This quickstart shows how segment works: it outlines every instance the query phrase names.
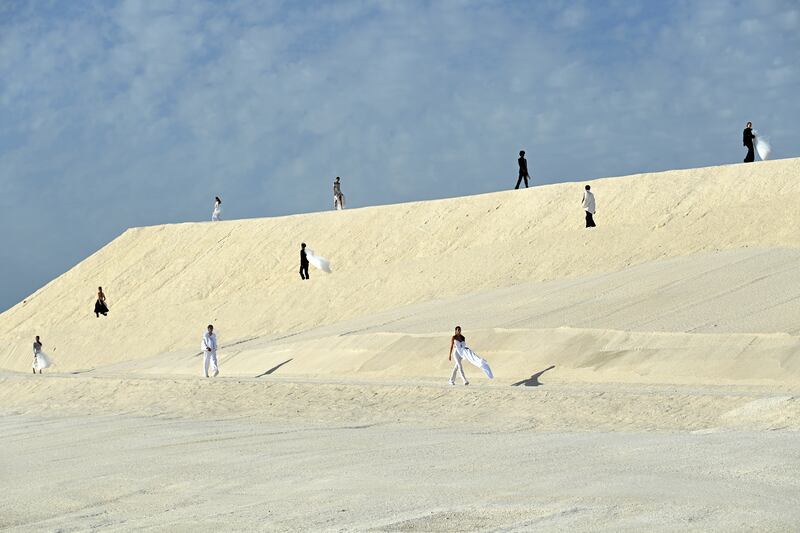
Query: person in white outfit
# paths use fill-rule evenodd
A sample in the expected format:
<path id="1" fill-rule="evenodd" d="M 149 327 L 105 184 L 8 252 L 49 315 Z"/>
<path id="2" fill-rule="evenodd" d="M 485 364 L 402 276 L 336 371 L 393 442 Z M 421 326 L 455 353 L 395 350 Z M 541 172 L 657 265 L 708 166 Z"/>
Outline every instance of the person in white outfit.
<path id="1" fill-rule="evenodd" d="M 456 325 L 455 333 L 451 338 L 451 345 L 448 360 L 455 360 L 455 364 L 449 382 L 450 385 L 454 385 L 457 373 L 460 374 L 464 386 L 469 385 L 469 381 L 466 378 L 463 370 L 462 359 L 466 359 L 471 363 L 484 371 L 489 379 L 493 379 L 493 374 L 487 362 L 466 346 L 466 339 L 461 333 L 461 327 Z"/>
<path id="2" fill-rule="evenodd" d="M 462 364 L 462 357 L 458 348 L 457 343 L 462 345 L 465 341 L 465 337 L 461 333 L 461 327 L 456 325 L 455 333 L 451 338 L 451 344 L 448 357 L 448 361 L 455 359 L 455 363 L 449 382 L 450 385 L 455 385 L 455 380 L 457 373 L 461 375 L 460 376 L 464 385 L 469 385 L 469 383 L 465 376 Z"/>
<path id="3" fill-rule="evenodd" d="M 217 337 L 213 332 L 214 328 L 213 325 L 208 325 L 207 330 L 203 337 L 202 346 L 204 354 L 204 375 L 207 379 L 209 376 L 209 366 L 212 372 L 212 377 L 216 377 L 219 372 L 217 356 Z"/>
<path id="4" fill-rule="evenodd" d="M 36 336 L 33 345 L 33 359 L 32 366 L 33 372 L 35 375 L 38 369 L 40 375 L 43 369 L 49 367 L 50 363 L 48 359 L 42 351 L 42 344 L 39 336 Z"/>
<path id="5" fill-rule="evenodd" d="M 215 200 L 214 207 L 211 220 L 214 221 L 220 221 L 221 209 L 221 200 L 219 196 L 215 196 Z"/>
<path id="6" fill-rule="evenodd" d="M 334 210 L 340 210 L 344 209 L 344 196 L 341 189 L 340 177 L 336 176 L 333 186 L 334 206 Z"/>
<path id="7" fill-rule="evenodd" d="M 595 199 L 593 194 L 589 185 L 586 185 L 582 201 L 582 206 L 585 212 L 586 220 L 586 228 L 597 227 L 593 219 L 593 216 L 596 212 Z"/>

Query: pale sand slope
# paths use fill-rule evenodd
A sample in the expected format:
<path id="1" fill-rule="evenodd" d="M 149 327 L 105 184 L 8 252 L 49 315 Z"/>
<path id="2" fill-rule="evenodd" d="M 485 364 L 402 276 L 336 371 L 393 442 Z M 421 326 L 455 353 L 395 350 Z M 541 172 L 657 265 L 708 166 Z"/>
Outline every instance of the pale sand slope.
<path id="1" fill-rule="evenodd" d="M 206 323 L 217 323 L 225 342 L 290 334 L 407 305 L 533 281 L 564 279 L 616 271 L 645 262 L 709 251 L 800 246 L 798 198 L 800 194 L 800 158 L 745 165 L 732 165 L 592 181 L 598 202 L 598 229 L 585 231 L 580 203 L 583 184 L 562 184 L 462 198 L 267 219 L 173 225 L 129 230 L 97 253 L 0 316 L 0 368 L 23 371 L 29 368 L 32 336 L 40 333 L 63 371 L 128 361 L 167 352 L 195 350 Z M 300 240 L 332 260 L 335 272 L 328 276 L 314 272 L 312 281 L 302 284 L 296 272 Z M 107 319 L 96 319 L 91 312 L 97 285 L 106 287 L 112 313 Z"/>
<path id="2" fill-rule="evenodd" d="M 597 231 L 581 228 L 580 186 L 568 184 L 467 198 L 275 219 L 134 229 L 0 317 L 0 367 L 29 372 L 31 335 L 40 332 L 59 366 L 42 376 L 13 372 L 0 373 L 0 526 L 19 531 L 68 530 L 250 531 L 254 530 L 523 531 L 787 531 L 800 520 L 800 375 L 797 334 L 800 328 L 799 159 L 593 181 L 600 208 Z M 490 360 L 498 378 L 491 382 L 467 365 L 471 387 L 448 387 L 447 342 L 455 322 L 463 325 L 470 345 Z M 296 275 L 296 242 L 302 239 L 333 260 L 336 273 L 301 284 Z M 210 320 L 220 329 L 222 375 L 215 380 L 200 380 L 199 334 Z M 113 312 L 107 320 L 90 316 L 93 286 L 107 287 Z"/>
<path id="3" fill-rule="evenodd" d="M 263 337 L 231 342 L 221 330 L 220 362 L 224 376 L 325 376 L 347 379 L 388 379 L 437 378 L 443 382 L 449 374 L 447 351 L 452 326 L 461 324 L 471 346 L 490 361 L 499 387 L 514 383 L 555 364 L 547 378 L 552 382 L 616 382 L 706 384 L 734 383 L 800 385 L 800 342 L 796 334 L 800 326 L 800 249 L 745 249 L 734 251 L 701 254 L 643 264 L 619 272 L 540 283 L 534 282 L 402 307 L 312 329 L 289 336 Z M 94 375 L 167 374 L 201 375 L 201 359 L 196 346 L 187 349 L 116 364 L 84 368 Z M 466 371 L 476 385 L 487 381 L 477 369 L 467 364 Z"/>

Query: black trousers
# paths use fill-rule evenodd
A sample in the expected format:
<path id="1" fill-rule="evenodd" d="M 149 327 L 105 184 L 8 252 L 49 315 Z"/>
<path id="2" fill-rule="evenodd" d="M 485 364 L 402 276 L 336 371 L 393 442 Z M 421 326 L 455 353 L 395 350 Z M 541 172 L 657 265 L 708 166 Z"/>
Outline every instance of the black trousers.
<path id="1" fill-rule="evenodd" d="M 747 144 L 748 151 L 746 156 L 743 162 L 754 162 L 755 159 L 754 146 L 753 144 L 749 144 L 748 146 Z"/>
<path id="2" fill-rule="evenodd" d="M 302 279 L 310 279 L 308 271 L 308 264 L 301 264 L 300 269 L 301 280 Z"/>
<path id="3" fill-rule="evenodd" d="M 593 214 L 587 211 L 586 212 L 586 228 L 592 227 L 596 227 L 596 225 L 593 219 Z"/>
<path id="4" fill-rule="evenodd" d="M 525 187 L 528 188 L 528 182 L 529 176 L 527 175 L 520 174 L 518 178 L 518 180 L 516 184 L 515 189 L 519 188 L 522 181 L 524 178 Z"/>

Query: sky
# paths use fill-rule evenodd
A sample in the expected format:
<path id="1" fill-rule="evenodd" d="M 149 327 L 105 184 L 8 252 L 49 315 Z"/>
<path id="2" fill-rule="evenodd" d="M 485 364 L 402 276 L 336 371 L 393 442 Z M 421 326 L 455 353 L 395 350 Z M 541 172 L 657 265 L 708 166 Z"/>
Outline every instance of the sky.
<path id="1" fill-rule="evenodd" d="M 0 0 L 0 220 L 5 238 L 0 251 L 0 310 L 6 309 L 90 255 L 129 227 L 210 219 L 215 194 L 223 197 L 224 219 L 274 216 L 331 209 L 332 178 L 341 176 L 349 207 L 468 195 L 514 188 L 519 150 L 526 150 L 534 185 L 738 162 L 745 156 L 740 133 L 748 119 L 771 140 L 776 158 L 800 156 L 800 0 L 718 1 L 589 0 L 585 1 L 385 0 L 290 1 L 140 0 L 111 1 Z"/>

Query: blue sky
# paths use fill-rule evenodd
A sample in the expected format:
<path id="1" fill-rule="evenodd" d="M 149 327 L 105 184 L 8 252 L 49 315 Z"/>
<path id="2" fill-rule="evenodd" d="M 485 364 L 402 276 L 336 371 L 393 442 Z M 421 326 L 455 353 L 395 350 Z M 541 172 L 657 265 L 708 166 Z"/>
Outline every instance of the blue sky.
<path id="1" fill-rule="evenodd" d="M 742 161 L 741 130 L 748 119 L 771 138 L 776 157 L 800 156 L 800 1 L 726 1 L 426 1 L 356 1 L 317 2 L 168 0 L 75 2 L 0 0 L 0 220 L 7 236 L 0 252 L 0 309 L 6 309 L 132 226 L 209 219 L 215 193 L 223 197 L 225 218 L 259 217 L 329 209 L 332 178 L 342 176 L 349 207 L 465 195 L 512 188 L 515 182 L 517 151 L 526 149 L 535 184 Z"/>

